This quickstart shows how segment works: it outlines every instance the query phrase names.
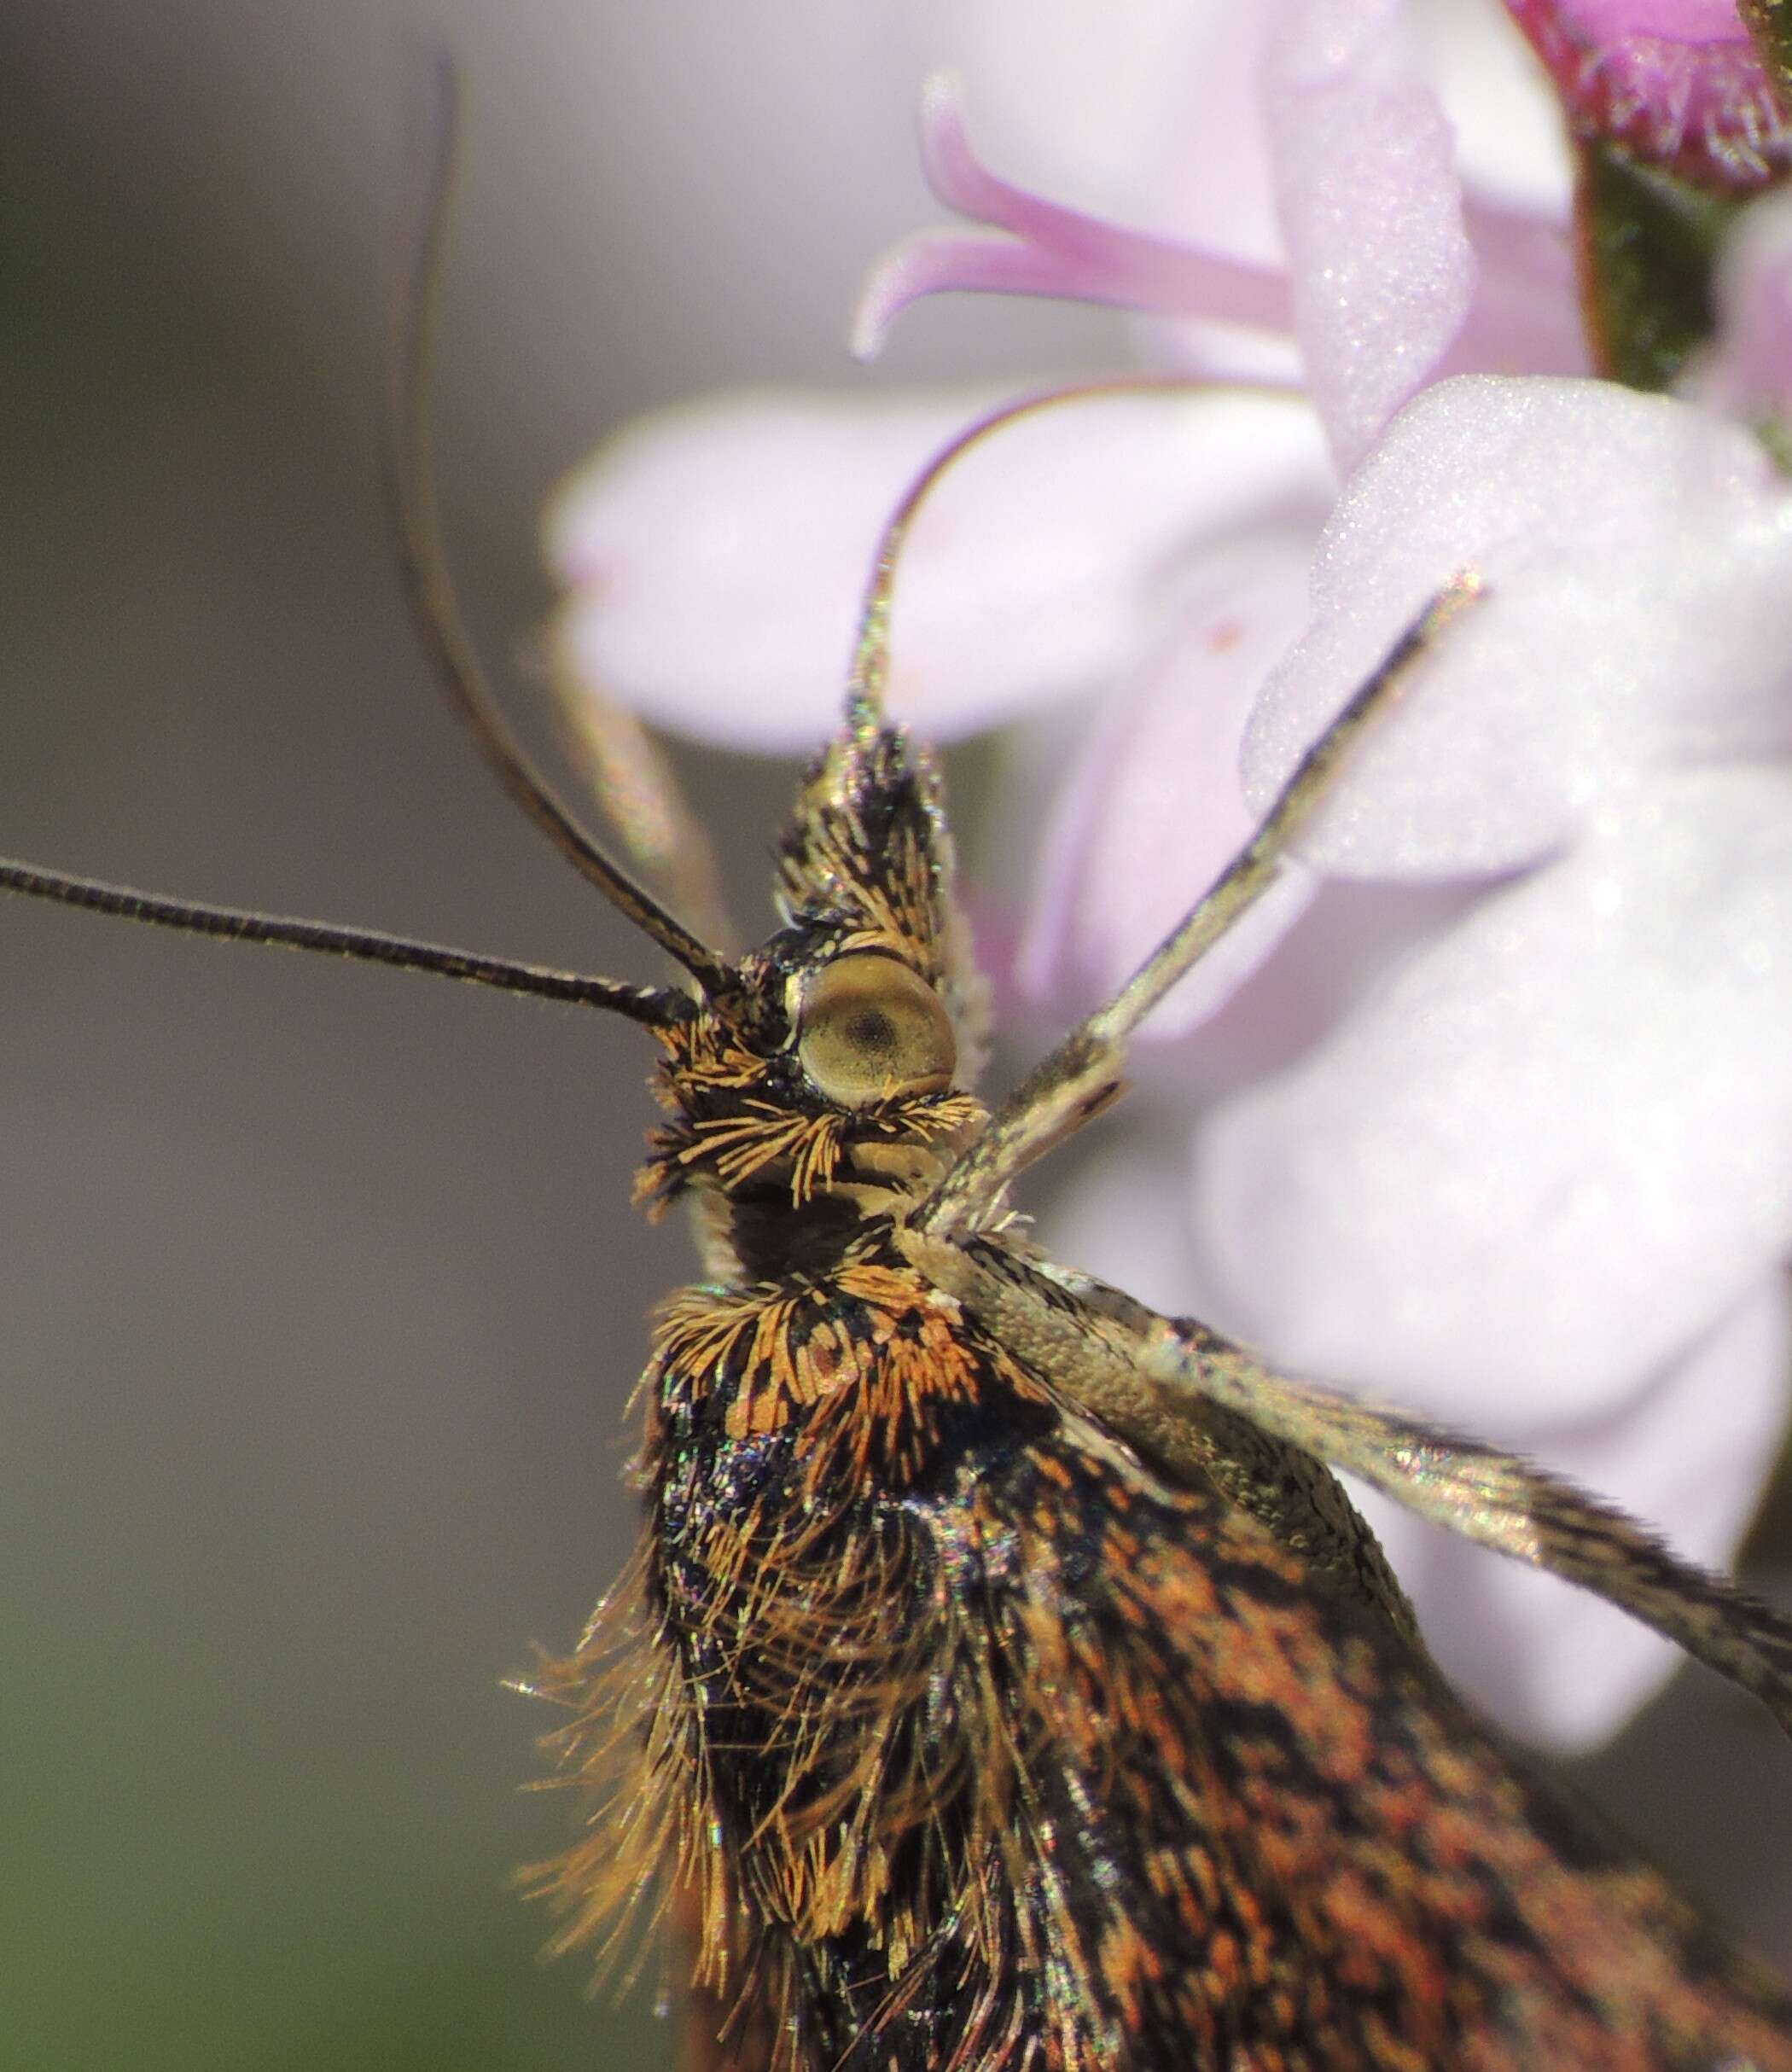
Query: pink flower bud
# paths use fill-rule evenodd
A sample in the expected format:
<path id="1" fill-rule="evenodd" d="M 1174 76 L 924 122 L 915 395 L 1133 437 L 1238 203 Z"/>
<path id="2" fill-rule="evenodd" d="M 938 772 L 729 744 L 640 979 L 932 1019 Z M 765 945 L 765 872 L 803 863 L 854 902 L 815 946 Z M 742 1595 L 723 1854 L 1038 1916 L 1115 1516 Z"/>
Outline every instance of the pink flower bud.
<path id="1" fill-rule="evenodd" d="M 1748 189 L 1785 171 L 1792 157 L 1787 117 L 1732 0 L 1507 0 L 1508 9 L 1549 69 L 1576 135 L 1620 145 L 1641 160 L 1702 183 Z"/>

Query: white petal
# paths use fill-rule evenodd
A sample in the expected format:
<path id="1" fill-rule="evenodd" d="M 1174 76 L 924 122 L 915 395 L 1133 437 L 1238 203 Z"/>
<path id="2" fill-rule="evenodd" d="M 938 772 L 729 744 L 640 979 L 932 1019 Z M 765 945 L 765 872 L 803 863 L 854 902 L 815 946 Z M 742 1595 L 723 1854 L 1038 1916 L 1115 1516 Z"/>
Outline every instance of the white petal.
<path id="1" fill-rule="evenodd" d="M 861 598 L 883 525 L 922 465 L 979 413 L 969 396 L 858 403 L 806 397 L 724 399 L 637 424 L 570 483 L 548 521 L 550 561 L 573 592 L 561 627 L 568 661 L 651 721 L 715 742 L 765 748 L 810 748 L 835 720 Z M 1313 439 L 1308 414 L 1291 401 L 1135 395 L 1116 400 L 1070 403 L 999 433 L 957 466 L 926 505 L 905 549 L 893 617 L 891 707 L 937 739 L 992 725 L 1021 709 L 1113 681 L 1155 642 L 1178 552 L 1278 497 L 1287 479 L 1311 475 Z"/>
<path id="2" fill-rule="evenodd" d="M 1314 569 L 1312 629 L 1268 684 L 1244 745 L 1247 794 L 1263 806 L 1316 735 L 1453 572 L 1473 567 L 1487 578 L 1488 596 L 1449 628 L 1393 711 L 1364 742 L 1300 847 L 1314 867 L 1347 873 L 1420 875 L 1496 870 L 1536 859 L 1564 841 L 1609 787 L 1661 759 L 1783 752 L 1792 744 L 1792 501 L 1754 440 L 1684 405 L 1589 381 L 1467 377 L 1437 384 L 1414 400 L 1348 486 L 1322 538 Z"/>
<path id="3" fill-rule="evenodd" d="M 1498 1724 L 1557 1749 L 1580 1749 L 1603 1741 L 1662 1684 L 1682 1658 L 1672 1644 L 1591 1594 L 1424 1524 L 1372 1492 L 1354 1492 L 1414 1600 L 1428 1644 L 1452 1679 Z M 1587 1428 L 1552 1434 L 1534 1449 L 1538 1458 L 1660 1528 L 1679 1553 L 1706 1567 L 1727 1568 L 1754 1510 L 1785 1429 L 1792 1362 L 1792 1324 L 1783 1275 L 1775 1272 L 1755 1287 L 1698 1343 L 1633 1400 Z M 1497 1434 L 1503 1442 L 1526 1451 L 1526 1433 L 1510 1428 Z"/>
<path id="4" fill-rule="evenodd" d="M 1730 770 L 1655 778 L 1603 817 L 1573 857 L 1481 902 L 1469 918 L 1373 992 L 1302 1067 L 1224 1103 L 1197 1137 L 1195 1229 L 1224 1292 L 1217 1321 L 1294 1371 L 1357 1384 L 1469 1428 L 1582 1423 L 1623 1401 L 1792 1245 L 1792 772 Z"/>

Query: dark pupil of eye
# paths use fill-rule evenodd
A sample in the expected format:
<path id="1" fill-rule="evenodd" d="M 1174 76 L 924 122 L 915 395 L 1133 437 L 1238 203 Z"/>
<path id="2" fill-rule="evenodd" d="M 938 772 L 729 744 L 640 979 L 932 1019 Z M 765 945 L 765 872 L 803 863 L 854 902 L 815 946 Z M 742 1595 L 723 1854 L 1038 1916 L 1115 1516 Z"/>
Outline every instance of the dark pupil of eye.
<path id="1" fill-rule="evenodd" d="M 873 1008 L 866 1008 L 855 1012 L 847 1021 L 845 1032 L 849 1044 L 861 1052 L 887 1053 L 895 1048 L 896 1031 L 893 1021 L 885 1011 Z"/>

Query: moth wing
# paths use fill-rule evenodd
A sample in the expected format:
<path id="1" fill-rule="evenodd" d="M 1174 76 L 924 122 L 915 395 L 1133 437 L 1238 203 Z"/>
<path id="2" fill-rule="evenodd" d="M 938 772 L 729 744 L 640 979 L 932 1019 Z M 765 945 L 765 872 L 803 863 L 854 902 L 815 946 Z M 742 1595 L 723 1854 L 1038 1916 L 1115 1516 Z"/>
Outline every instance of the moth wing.
<path id="1" fill-rule="evenodd" d="M 1041 1846 L 1004 1874 L 1034 1899 L 1039 1936 L 1066 1989 L 1045 2028 L 1067 2066 L 1273 2066 L 1329 2072 L 1446 2065 L 1490 2072 L 1708 2072 L 1719 2064 L 1792 2069 L 1792 2002 L 1768 1976 L 1726 1953 L 1663 1879 L 1574 1809 L 1459 1701 L 1402 1626 L 1323 1548 L 1313 1557 L 1207 1478 L 1167 1478 L 1089 1415 L 1075 1411 L 978 1488 L 990 1544 L 1013 1546 L 1004 1667 L 1025 1693 L 1011 1732 L 1025 1772 L 1015 1823 Z"/>

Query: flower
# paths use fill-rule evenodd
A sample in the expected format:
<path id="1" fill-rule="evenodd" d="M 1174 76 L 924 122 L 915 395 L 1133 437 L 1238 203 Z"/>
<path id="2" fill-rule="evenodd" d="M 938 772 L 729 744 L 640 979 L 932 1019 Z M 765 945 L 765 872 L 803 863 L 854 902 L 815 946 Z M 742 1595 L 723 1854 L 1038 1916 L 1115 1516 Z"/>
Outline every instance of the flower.
<path id="1" fill-rule="evenodd" d="M 1118 229 L 1016 188 L 980 163 L 965 133 L 959 90 L 949 75 L 934 79 L 923 101 L 922 158 L 940 201 L 998 234 L 927 231 L 902 243 L 874 275 L 854 324 L 856 349 L 877 350 L 896 315 L 921 295 L 945 289 L 1055 294 L 1196 320 L 1179 328 L 1178 359 L 1196 372 L 1217 365 L 1261 378 L 1281 371 L 1283 355 L 1214 348 L 1213 323 L 1294 335 L 1303 386 L 1346 469 L 1358 459 L 1390 416 L 1423 382 L 1461 366 L 1574 372 L 1587 365 L 1574 312 L 1572 268 L 1558 214 L 1488 193 L 1467 200 L 1442 109 L 1418 72 L 1401 0 L 1357 0 L 1349 7 L 1287 0 L 1278 32 L 1260 50 L 1268 116 L 1261 142 L 1279 212 L 1282 250 L 1273 258 Z"/>
<path id="2" fill-rule="evenodd" d="M 1247 789 L 1264 798 L 1311 715 L 1401 627 L 1438 570 L 1471 559 L 1488 580 L 1490 599 L 1439 655 L 1419 696 L 1391 718 L 1303 850 L 1313 870 L 1480 888 L 1358 994 L 1310 1053 L 1210 1109 L 1192 1151 L 1194 1230 L 1220 1325 L 1271 1345 L 1291 1367 L 1350 1380 L 1448 1420 L 1473 1403 L 1481 1429 L 1609 1483 L 1632 1470 L 1624 1496 L 1708 1563 L 1728 1557 L 1783 1424 L 1789 1354 L 1780 1266 L 1792 1243 L 1792 1068 L 1774 1032 L 1792 1003 L 1792 498 L 1754 441 L 1684 405 L 1595 383 L 1461 380 L 1431 389 L 1408 409 L 1346 492 L 1319 542 L 1310 629 L 1268 681 L 1244 743 Z M 1615 1692 L 1639 1697 L 1660 1671 L 1649 1636 L 1563 1591 L 1546 1627 L 1555 1650 L 1502 1668 L 1565 1737 L 1596 1733 Z M 1440 1631 L 1438 1653 L 1478 1689 L 1487 1670 Z"/>
<path id="3" fill-rule="evenodd" d="M 1348 774 L 1284 890 L 1167 1000 L 1139 1047 L 1132 1124 L 1096 1155 L 1091 1190 L 1058 1220 L 1058 1249 L 1172 1310 L 1196 1310 L 1281 1360 L 1534 1452 L 1649 1516 L 1696 1557 L 1723 1558 L 1748 1517 L 1783 1416 L 1789 1332 L 1773 1276 L 1792 1239 L 1784 1069 L 1770 1057 L 1788 992 L 1784 807 L 1787 500 L 1750 439 L 1688 405 L 1585 380 L 1560 215 L 1507 186 L 1467 188 L 1397 0 L 1283 0 L 1213 16 L 1163 183 L 1190 222 L 1124 231 L 996 177 L 975 154 L 953 92 L 929 96 L 926 149 L 940 192 L 984 224 L 907 242 L 875 278 L 860 327 L 872 339 L 916 295 L 950 288 L 1068 294 L 1144 308 L 1146 349 L 1178 368 L 1242 367 L 1280 394 L 1123 399 L 1043 416 L 966 463 L 918 526 L 898 591 L 893 702 L 936 736 L 1106 690 L 1044 819 L 1040 894 L 1017 931 L 1009 981 L 1040 1006 L 1077 1010 L 1115 983 L 1219 868 L 1292 760 L 1441 582 L 1472 562 L 1492 590 Z M 576 486 L 555 521 L 554 554 L 578 589 L 562 623 L 567 655 L 657 719 L 766 746 L 816 736 L 832 702 L 875 525 L 960 405 L 806 407 L 726 404 L 636 434 Z M 1664 1643 L 1566 1587 L 1474 1557 L 1377 1510 L 1439 1656 L 1496 1717 L 1564 1746 L 1599 1738 L 1667 1672 Z M 1241 220 L 1208 234 L 1213 183 L 1202 149 L 1220 134 L 1243 171 Z M 1016 849 L 1039 842 L 1039 784 L 1021 783 L 1008 811 Z M 745 650 L 748 688 L 719 722 L 708 715 Z M 1261 86 L 1263 117 L 1241 129 L 1247 80 Z M 667 532 L 674 497 L 701 521 Z"/>

